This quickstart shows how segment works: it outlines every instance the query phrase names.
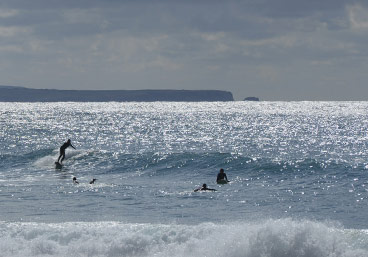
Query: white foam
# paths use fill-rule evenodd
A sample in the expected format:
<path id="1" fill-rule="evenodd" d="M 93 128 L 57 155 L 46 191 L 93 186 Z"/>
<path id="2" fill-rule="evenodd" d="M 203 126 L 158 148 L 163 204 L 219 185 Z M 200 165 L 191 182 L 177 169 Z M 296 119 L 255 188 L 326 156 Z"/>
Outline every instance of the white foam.
<path id="1" fill-rule="evenodd" d="M 42 168 L 47 167 L 53 166 L 58 157 L 58 155 L 49 155 L 40 158 L 34 162 L 34 166 Z"/>
<path id="2" fill-rule="evenodd" d="M 54 167 L 55 161 L 57 161 L 57 160 L 59 156 L 59 152 L 58 150 L 54 150 L 52 154 L 50 155 L 45 156 L 38 159 L 34 162 L 34 166 L 41 168 L 50 167 L 50 166 Z M 67 150 L 66 152 L 65 159 L 67 159 L 78 158 L 88 154 L 89 153 L 87 150 L 79 149 L 77 150 Z"/>
<path id="3" fill-rule="evenodd" d="M 0 223 L 0 256 L 24 256 L 136 256 L 177 257 L 195 256 L 258 257 L 264 256 L 275 257 L 322 257 L 326 256 L 343 257 L 357 257 L 368 256 L 368 236 L 366 232 L 361 230 L 346 230 L 330 225 L 308 221 L 295 221 L 288 219 L 272 220 L 256 223 L 244 223 L 222 224 L 205 223 L 197 225 L 129 224 L 118 222 L 88 222 L 47 224 L 43 223 Z"/>

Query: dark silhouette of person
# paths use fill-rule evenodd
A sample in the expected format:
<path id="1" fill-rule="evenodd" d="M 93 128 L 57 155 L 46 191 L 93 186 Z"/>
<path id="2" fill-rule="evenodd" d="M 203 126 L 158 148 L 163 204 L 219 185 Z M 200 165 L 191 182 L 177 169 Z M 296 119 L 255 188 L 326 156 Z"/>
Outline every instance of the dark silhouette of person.
<path id="1" fill-rule="evenodd" d="M 203 184 L 202 187 L 195 189 L 194 192 L 201 191 L 216 191 L 216 189 L 214 189 L 208 188 L 206 184 Z"/>
<path id="2" fill-rule="evenodd" d="M 60 163 L 61 164 L 65 157 L 65 149 L 69 147 L 70 146 L 75 149 L 75 147 L 71 144 L 71 140 L 69 138 L 68 141 L 63 144 L 60 148 L 60 154 L 56 163 Z"/>
<path id="3" fill-rule="evenodd" d="M 224 173 L 224 169 L 221 168 L 220 171 L 217 176 L 216 182 L 219 183 L 221 181 L 226 180 L 224 181 L 229 182 L 228 178 L 227 177 L 226 173 Z"/>
<path id="4" fill-rule="evenodd" d="M 79 182 L 78 182 L 76 177 L 73 177 L 73 183 L 75 184 L 79 184 Z"/>
<path id="5" fill-rule="evenodd" d="M 93 178 L 89 183 L 90 184 L 94 184 L 94 182 L 98 179 Z"/>

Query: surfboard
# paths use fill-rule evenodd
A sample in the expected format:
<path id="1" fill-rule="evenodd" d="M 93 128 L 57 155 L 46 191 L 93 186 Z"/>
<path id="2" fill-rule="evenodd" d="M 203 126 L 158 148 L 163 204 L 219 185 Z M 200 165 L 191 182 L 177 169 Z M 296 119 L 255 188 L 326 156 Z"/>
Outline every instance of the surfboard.
<path id="1" fill-rule="evenodd" d="M 218 179 L 217 184 L 227 184 L 228 182 L 224 179 L 220 180 L 219 181 Z"/>
<path id="2" fill-rule="evenodd" d="M 61 169 L 63 167 L 62 164 L 58 163 L 60 162 L 55 162 L 55 168 L 57 169 Z"/>

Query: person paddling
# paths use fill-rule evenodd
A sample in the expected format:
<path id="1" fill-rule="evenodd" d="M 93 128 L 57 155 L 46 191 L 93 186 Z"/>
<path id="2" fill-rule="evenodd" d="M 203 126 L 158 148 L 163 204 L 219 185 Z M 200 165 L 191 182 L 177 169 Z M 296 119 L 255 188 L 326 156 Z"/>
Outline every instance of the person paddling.
<path id="1" fill-rule="evenodd" d="M 60 148 L 60 154 L 56 163 L 57 163 L 61 164 L 65 157 L 65 149 L 69 147 L 70 146 L 74 149 L 76 148 L 71 144 L 71 140 L 69 138 L 68 141 L 63 144 Z"/>
<path id="2" fill-rule="evenodd" d="M 208 188 L 206 184 L 203 184 L 202 187 L 195 189 L 194 192 L 201 191 L 216 191 L 216 189 L 214 189 Z"/>

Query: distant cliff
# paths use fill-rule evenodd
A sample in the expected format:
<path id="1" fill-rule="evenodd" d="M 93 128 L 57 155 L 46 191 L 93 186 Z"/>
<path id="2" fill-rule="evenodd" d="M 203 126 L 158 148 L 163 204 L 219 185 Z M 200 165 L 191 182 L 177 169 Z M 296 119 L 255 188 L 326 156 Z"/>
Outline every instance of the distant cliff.
<path id="1" fill-rule="evenodd" d="M 110 101 L 125 102 L 135 101 L 140 102 L 167 101 L 189 101 L 193 102 L 206 101 L 234 101 L 232 93 L 227 91 L 213 90 L 65 90 L 43 89 L 33 89 L 21 87 L 0 86 L 0 102 L 62 102 L 66 101 L 81 102 L 106 102 Z"/>
<path id="2" fill-rule="evenodd" d="M 258 101 L 261 100 L 257 97 L 247 97 L 243 100 L 246 101 Z"/>

